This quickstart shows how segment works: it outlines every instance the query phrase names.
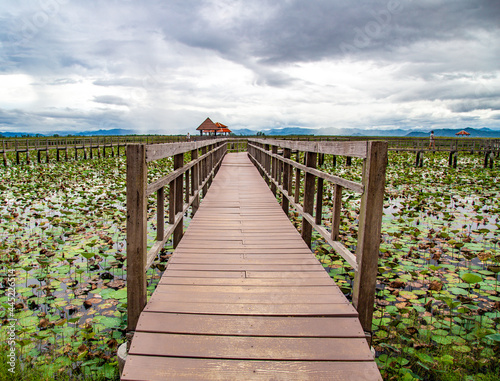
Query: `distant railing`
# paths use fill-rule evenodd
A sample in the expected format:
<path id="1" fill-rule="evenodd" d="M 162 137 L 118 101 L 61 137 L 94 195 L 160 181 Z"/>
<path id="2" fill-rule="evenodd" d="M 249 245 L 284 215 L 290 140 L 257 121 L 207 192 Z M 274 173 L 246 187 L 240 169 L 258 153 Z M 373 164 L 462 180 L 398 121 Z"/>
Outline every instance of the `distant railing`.
<path id="1" fill-rule="evenodd" d="M 134 331 L 140 315 L 146 304 L 146 272 L 149 267 L 169 238 L 173 236 L 173 247 L 177 246 L 183 235 L 183 216 L 191 205 L 194 213 L 198 210 L 201 195 L 205 196 L 210 185 L 227 151 L 227 139 L 212 139 L 198 142 L 155 144 L 131 144 L 127 146 L 127 286 L 128 332 Z M 148 197 L 156 193 L 157 211 L 156 215 L 157 227 L 155 244 L 147 252 L 147 203 Z M 148 163 L 173 156 L 173 171 L 152 183 L 148 183 Z M 165 189 L 168 185 L 168 224 L 165 223 Z M 184 164 L 184 155 L 190 153 L 190 161 Z"/>
<path id="2" fill-rule="evenodd" d="M 36 162 L 41 163 L 47 163 L 51 160 L 55 160 L 56 162 L 82 159 L 86 160 L 96 157 L 100 158 L 108 155 L 112 157 L 124 155 L 128 144 L 154 144 L 180 142 L 184 142 L 188 140 L 187 136 L 137 135 L 131 135 L 127 136 L 113 136 L 91 137 L 74 136 L 66 137 L 50 137 L 44 138 L 40 137 L 26 138 L 3 138 L 0 144 L 0 154 L 2 154 L 4 167 L 8 165 L 8 154 L 12 155 L 10 161 L 16 164 Z M 196 136 L 188 138 L 191 141 L 203 141 L 216 139 L 213 137 L 205 137 Z M 50 158 L 49 152 L 55 153 L 55 157 Z"/>
<path id="3" fill-rule="evenodd" d="M 364 330 L 369 333 L 371 332 L 379 251 L 387 159 L 387 142 L 379 141 L 335 142 L 317 142 L 259 139 L 249 139 L 248 144 L 249 156 L 270 185 L 274 195 L 279 191 L 282 195 L 282 208 L 288 216 L 290 204 L 302 217 L 301 236 L 310 247 L 313 227 L 327 243 L 353 267 L 355 272 L 352 302 L 359 314 L 359 318 Z M 361 201 L 356 251 L 355 255 L 339 241 L 339 233 L 342 198 L 342 192 L 345 188 L 361 194 Z M 362 183 L 358 183 L 317 170 L 318 159 L 323 159 L 325 154 L 345 156 L 349 159 L 355 157 L 363 159 Z M 322 226 L 324 181 L 334 184 L 331 231 Z M 302 152 L 305 159 L 305 165 L 299 163 Z M 299 204 L 303 184 L 303 205 Z M 296 153 L 296 161 L 291 159 L 292 151 Z M 295 170 L 295 181 L 293 182 L 293 170 Z"/>
<path id="4" fill-rule="evenodd" d="M 228 152 L 246 152 L 247 150 L 247 143 L 248 139 L 246 138 L 229 138 L 227 142 L 228 144 Z"/>

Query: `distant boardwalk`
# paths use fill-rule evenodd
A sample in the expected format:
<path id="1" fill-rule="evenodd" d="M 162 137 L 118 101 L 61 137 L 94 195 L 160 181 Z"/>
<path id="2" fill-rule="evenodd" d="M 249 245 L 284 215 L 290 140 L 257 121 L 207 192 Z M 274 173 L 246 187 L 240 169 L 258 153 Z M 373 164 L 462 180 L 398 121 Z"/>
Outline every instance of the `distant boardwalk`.
<path id="1" fill-rule="evenodd" d="M 382 380 L 374 361 L 355 310 L 325 271 L 291 223 L 246 153 L 227 154 L 215 179 L 183 238 L 177 247 L 157 288 L 139 319 L 121 380 L 296 380 Z"/>

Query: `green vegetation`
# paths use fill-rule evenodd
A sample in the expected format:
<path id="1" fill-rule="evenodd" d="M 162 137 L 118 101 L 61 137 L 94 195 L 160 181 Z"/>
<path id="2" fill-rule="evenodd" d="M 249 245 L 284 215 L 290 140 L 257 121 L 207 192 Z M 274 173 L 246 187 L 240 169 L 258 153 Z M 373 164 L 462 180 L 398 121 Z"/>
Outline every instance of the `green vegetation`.
<path id="1" fill-rule="evenodd" d="M 423 168 L 413 168 L 414 154 L 402 153 L 390 153 L 386 188 L 375 312 L 373 324 L 373 344 L 377 352 L 377 362 L 385 379 L 402 380 L 494 380 L 500 373 L 500 291 L 499 287 L 500 255 L 498 244 L 500 229 L 500 169 L 483 169 L 481 155 L 460 154 L 458 170 L 448 167 L 446 153 L 427 154 Z M 328 246 L 317 239 L 315 248 L 317 256 L 344 291 L 349 295 L 353 272 L 340 258 L 331 254 Z M 347 193 L 343 199 L 345 205 L 341 229 L 343 242 L 354 251 L 355 245 L 357 212 L 359 196 Z M 353 160 L 353 165 L 332 167 L 327 156 L 323 170 L 360 180 L 361 162 Z M 325 213 L 329 203 L 325 200 Z"/>
<path id="2" fill-rule="evenodd" d="M 11 303 L 10 294 L 2 292 L 0 316 L 6 328 L 10 318 L 17 319 L 16 333 L 18 366 L 15 375 L 21 379 L 88 379 L 91 373 L 93 379 L 116 379 L 118 375 L 116 349 L 125 339 L 126 316 L 125 201 L 125 157 L 94 160 L 36 165 L 11 166 L 0 170 L 0 190 L 2 194 L 0 205 L 0 276 L 6 291 L 8 278 L 15 278 L 15 303 Z M 154 288 L 165 265 L 157 261 L 148 272 L 150 293 Z M 170 160 L 162 160 L 150 168 L 150 180 L 159 177 L 158 172 L 172 170 Z M 7 353 L 6 340 L 2 340 L 1 353 Z M 12 373 L 2 372 L 11 380 Z M 2 337 L 6 335 L 6 329 L 2 329 Z"/>
<path id="3" fill-rule="evenodd" d="M 414 154 L 390 153 L 375 313 L 373 344 L 377 352 L 377 361 L 385 380 L 497 380 L 500 372 L 500 290 L 499 286 L 500 258 L 498 239 L 500 227 L 500 169 L 483 169 L 481 156 L 460 153 L 458 169 L 449 168 L 446 153 L 427 154 L 422 168 L 413 168 Z M 18 380 L 81 379 L 114 379 L 118 377 L 116 349 L 124 340 L 126 312 L 125 205 L 125 159 L 122 157 L 37 165 L 23 165 L 0 168 L 0 274 L 3 291 L 9 287 L 5 280 L 14 269 L 16 300 L 14 312 L 17 322 L 17 361 L 15 377 L 8 373 L 6 357 L 1 357 L 0 379 Z M 318 258 L 348 296 L 352 282 L 352 270 L 318 238 L 313 245 Z M 358 196 L 345 191 L 341 230 L 342 241 L 354 251 L 356 243 Z M 335 168 L 327 155 L 323 170 L 359 181 L 361 164 L 355 159 L 349 167 L 338 157 Z M 2 291 L 0 298 L 1 338 L 0 354 L 7 356 L 6 331 L 10 311 L 9 296 Z M 148 272 L 148 291 L 153 290 L 169 256 L 166 249 Z M 172 168 L 170 160 L 161 160 L 150 167 L 150 182 Z M 325 226 L 329 224 L 331 188 L 324 198 Z M 154 196 L 148 212 L 155 213 Z M 154 232 L 155 222 L 151 222 L 150 232 Z"/>

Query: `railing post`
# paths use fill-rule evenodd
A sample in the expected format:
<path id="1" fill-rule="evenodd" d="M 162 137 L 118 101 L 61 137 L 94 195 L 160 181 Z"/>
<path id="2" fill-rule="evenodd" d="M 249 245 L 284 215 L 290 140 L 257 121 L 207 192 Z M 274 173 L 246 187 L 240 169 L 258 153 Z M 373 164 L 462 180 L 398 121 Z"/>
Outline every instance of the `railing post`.
<path id="1" fill-rule="evenodd" d="M 207 174 L 207 166 L 208 158 L 206 157 L 200 162 L 201 178 L 203 182 L 206 178 Z M 205 197 L 207 193 L 208 189 L 207 183 L 206 182 L 202 189 L 203 197 Z M 206 154 L 207 152 L 207 146 L 203 146 L 202 149 L 202 156 Z"/>
<path id="2" fill-rule="evenodd" d="M 145 145 L 129 145 L 127 148 L 127 298 L 128 320 L 127 327 L 128 331 L 134 331 L 138 321 L 140 314 L 147 302 L 146 293 L 146 275 L 145 271 L 147 246 L 147 200 L 146 196 L 147 176 L 146 154 Z"/>
<path id="3" fill-rule="evenodd" d="M 174 219 L 180 211 L 181 213 L 183 209 L 183 175 L 181 175 L 176 178 L 174 182 L 175 190 L 175 210 Z M 173 240 L 173 247 L 176 248 L 182 237 L 183 233 L 183 217 L 181 217 L 180 221 L 174 231 Z M 174 171 L 184 166 L 184 153 L 174 155 Z"/>
<path id="4" fill-rule="evenodd" d="M 323 191 L 324 179 L 320 177 L 318 177 L 317 182 L 316 203 L 315 222 L 317 225 L 321 225 L 322 219 L 323 196 Z"/>
<path id="5" fill-rule="evenodd" d="M 295 186 L 294 201 L 295 203 L 299 203 L 300 195 L 300 174 L 301 172 L 299 168 L 295 168 Z M 301 151 L 297 150 L 296 157 L 296 162 L 299 163 L 300 163 L 300 152 Z"/>
<path id="6" fill-rule="evenodd" d="M 165 225 L 165 196 L 164 187 L 158 188 L 157 195 L 157 241 L 162 241 L 164 237 Z"/>
<path id="7" fill-rule="evenodd" d="M 334 242 L 339 240 L 340 216 L 341 214 L 342 198 L 342 191 L 343 187 L 335 183 L 333 199 L 332 216 L 331 238 Z"/>
<path id="8" fill-rule="evenodd" d="M 191 180 L 192 188 L 191 186 L 192 194 L 196 196 L 192 204 L 192 214 L 194 215 L 197 211 L 199 207 L 199 194 L 200 193 L 196 194 L 199 188 L 199 164 L 197 164 L 192 167 L 191 174 Z M 195 149 L 191 151 L 191 160 L 195 160 L 198 159 L 198 149 Z"/>
<path id="9" fill-rule="evenodd" d="M 284 164 L 283 183 L 283 188 L 290 196 L 291 182 L 292 178 L 291 173 L 291 165 L 287 163 Z M 288 217 L 289 213 L 289 199 L 283 195 L 282 200 L 282 209 Z M 291 149 L 287 148 L 284 148 L 283 155 L 284 159 L 290 159 L 291 155 Z"/>
<path id="10" fill-rule="evenodd" d="M 363 181 L 364 189 L 361 200 L 359 219 L 358 241 L 356 251 L 356 257 L 358 268 L 354 281 L 353 296 L 353 305 L 357 309 L 363 330 L 371 333 L 378 262 L 385 187 L 385 173 L 387 162 L 387 142 L 379 141 L 372 141 L 368 143 L 367 157 L 364 162 L 363 171 Z"/>
<path id="11" fill-rule="evenodd" d="M 271 172 L 270 174 L 272 179 L 276 181 L 278 180 L 278 174 L 279 172 L 277 166 L 278 168 L 278 161 L 279 160 L 272 156 L 271 161 Z M 276 196 L 277 190 L 276 184 L 272 180 L 271 185 L 271 190 L 274 196 Z M 276 145 L 272 145 L 271 150 L 272 154 L 277 154 L 278 150 L 278 148 Z"/>
<path id="12" fill-rule="evenodd" d="M 315 184 L 315 175 L 305 172 L 304 189 L 304 206 L 303 208 L 304 212 L 313 215 L 314 206 Z M 302 226 L 302 238 L 310 248 L 311 247 L 312 233 L 312 225 L 303 217 Z M 316 168 L 317 158 L 317 152 L 306 152 L 306 166 L 312 168 Z"/>
<path id="13" fill-rule="evenodd" d="M 265 144 L 264 147 L 264 148 L 266 152 L 264 154 L 264 168 L 268 175 L 271 175 L 271 162 L 270 157 L 267 151 L 269 151 L 269 144 Z M 270 180 L 266 175 L 265 178 L 267 185 L 270 185 L 271 181 Z"/>
<path id="14" fill-rule="evenodd" d="M 6 151 L 5 140 L 2 140 L 3 152 L 3 158 L 4 166 L 7 167 L 7 158 Z"/>

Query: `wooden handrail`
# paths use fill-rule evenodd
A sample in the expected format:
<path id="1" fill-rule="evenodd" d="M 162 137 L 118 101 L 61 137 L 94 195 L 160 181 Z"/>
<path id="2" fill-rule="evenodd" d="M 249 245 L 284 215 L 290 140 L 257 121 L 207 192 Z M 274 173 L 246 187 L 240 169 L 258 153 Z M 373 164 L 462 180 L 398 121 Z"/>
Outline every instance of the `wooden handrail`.
<path id="1" fill-rule="evenodd" d="M 302 238 L 311 247 L 311 232 L 314 228 L 331 247 L 353 267 L 355 274 L 353 293 L 353 304 L 358 311 L 361 324 L 368 334 L 371 330 L 380 240 L 380 234 L 383 210 L 383 200 L 385 188 L 385 174 L 387 163 L 387 142 L 377 141 L 335 142 L 295 142 L 283 140 L 261 139 L 249 139 L 248 144 L 249 157 L 272 187 L 281 193 L 283 210 L 288 214 L 289 204 L 302 216 Z M 358 241 L 355 254 L 349 251 L 339 240 L 339 227 L 342 193 L 343 189 L 349 189 L 361 194 L 361 206 L 359 216 Z M 325 173 L 317 169 L 318 155 L 327 154 L 363 158 L 362 184 Z M 324 180 L 334 184 L 331 232 L 322 225 L 322 205 Z M 304 183 L 303 205 L 299 204 L 301 173 L 303 173 Z M 295 191 L 292 195 L 292 167 L 296 170 Z M 306 161 L 305 165 L 299 163 L 300 152 L 304 152 Z M 297 151 L 296 162 L 290 159 L 292 149 Z M 283 157 L 277 153 L 279 149 L 283 149 Z"/>
<path id="2" fill-rule="evenodd" d="M 127 146 L 127 297 L 128 321 L 127 328 L 130 333 L 134 331 L 141 313 L 146 304 L 146 272 L 155 258 L 168 240 L 173 236 L 173 245 L 175 249 L 183 235 L 183 217 L 189 207 L 193 206 L 193 214 L 197 211 L 201 195 L 205 196 L 212 178 L 216 173 L 227 150 L 227 139 L 213 139 L 200 142 L 171 143 L 163 144 L 131 144 Z M 148 170 L 146 165 L 150 162 L 172 156 L 174 160 L 174 170 L 154 183 L 148 184 L 147 177 Z M 156 219 L 157 223 L 156 241 L 149 251 L 147 251 L 147 198 L 156 192 L 157 207 Z M 168 202 L 169 207 L 168 224 L 165 223 L 165 206 L 166 193 L 164 187 L 169 185 Z M 191 157 L 191 161 L 184 165 L 184 156 L 189 152 Z M 201 148 L 202 155 L 198 156 Z"/>

